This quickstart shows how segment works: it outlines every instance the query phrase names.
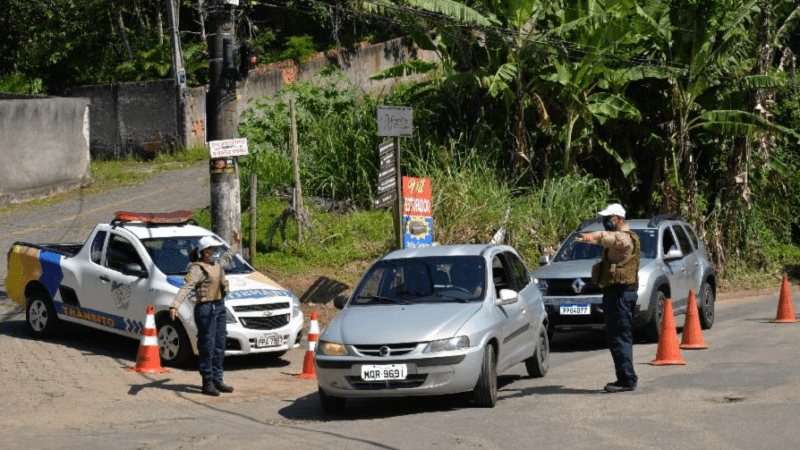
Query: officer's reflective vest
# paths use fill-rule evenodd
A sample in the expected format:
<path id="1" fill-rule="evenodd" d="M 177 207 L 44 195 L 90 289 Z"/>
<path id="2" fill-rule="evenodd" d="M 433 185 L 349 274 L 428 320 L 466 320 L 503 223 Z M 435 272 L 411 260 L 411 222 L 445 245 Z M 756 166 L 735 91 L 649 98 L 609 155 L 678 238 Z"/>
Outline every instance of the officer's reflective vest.
<path id="1" fill-rule="evenodd" d="M 608 257 L 609 248 L 605 248 L 603 252 L 603 256 L 599 266 L 599 280 L 597 283 L 601 288 L 616 284 L 631 285 L 638 285 L 638 273 L 640 254 L 640 241 L 638 235 L 631 231 L 622 231 L 630 235 L 634 245 L 632 254 L 619 263 L 614 264 L 609 262 Z"/>
<path id="2" fill-rule="evenodd" d="M 206 274 L 206 279 L 198 284 L 196 288 L 196 302 L 201 302 L 214 301 L 224 299 L 228 292 L 228 283 L 224 274 L 223 267 L 219 264 L 207 264 L 200 262 L 196 263 Z"/>

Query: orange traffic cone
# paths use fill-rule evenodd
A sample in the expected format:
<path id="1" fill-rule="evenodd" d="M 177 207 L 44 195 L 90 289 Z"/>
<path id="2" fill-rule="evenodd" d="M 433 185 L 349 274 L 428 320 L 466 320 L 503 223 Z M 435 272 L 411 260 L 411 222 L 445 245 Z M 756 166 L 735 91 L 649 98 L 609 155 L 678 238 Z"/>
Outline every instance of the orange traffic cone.
<path id="1" fill-rule="evenodd" d="M 295 376 L 299 378 L 316 378 L 313 360 L 319 333 L 318 316 L 316 312 L 312 310 L 310 318 L 310 322 L 307 341 L 308 341 L 307 350 L 304 359 L 303 372 Z"/>
<path id="2" fill-rule="evenodd" d="M 678 344 L 676 326 L 675 328 L 671 299 L 667 298 L 665 303 L 659 340 L 656 359 L 650 362 L 651 365 L 685 365 L 686 363 L 681 358 Z"/>
<path id="3" fill-rule="evenodd" d="M 708 345 L 704 341 L 701 330 L 697 305 L 694 291 L 690 289 L 686 315 L 684 325 L 680 347 L 682 349 L 707 349 Z"/>
<path id="4" fill-rule="evenodd" d="M 154 313 L 153 305 L 148 305 L 145 325 L 139 347 L 135 367 L 125 369 L 128 371 L 134 371 L 144 373 L 161 373 L 170 371 L 161 367 Z"/>
<path id="5" fill-rule="evenodd" d="M 782 284 L 779 300 L 779 304 L 776 318 L 770 322 L 774 323 L 793 323 L 798 321 L 795 318 L 791 293 L 787 277 L 784 273 Z"/>

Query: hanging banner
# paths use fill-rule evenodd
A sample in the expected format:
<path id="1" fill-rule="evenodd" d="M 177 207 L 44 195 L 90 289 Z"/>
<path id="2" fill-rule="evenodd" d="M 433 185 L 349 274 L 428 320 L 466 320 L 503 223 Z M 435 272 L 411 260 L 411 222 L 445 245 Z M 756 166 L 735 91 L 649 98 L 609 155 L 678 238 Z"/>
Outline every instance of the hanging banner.
<path id="1" fill-rule="evenodd" d="M 433 245 L 433 231 L 431 183 L 429 178 L 402 177 L 403 207 L 404 248 L 412 248 L 427 247 Z"/>

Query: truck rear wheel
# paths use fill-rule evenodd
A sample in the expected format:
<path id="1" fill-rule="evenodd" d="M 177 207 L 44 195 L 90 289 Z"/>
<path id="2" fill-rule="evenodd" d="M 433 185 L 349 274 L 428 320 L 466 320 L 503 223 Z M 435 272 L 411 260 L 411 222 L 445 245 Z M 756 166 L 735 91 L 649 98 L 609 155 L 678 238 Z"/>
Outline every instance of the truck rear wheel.
<path id="1" fill-rule="evenodd" d="M 41 291 L 37 291 L 27 298 L 26 305 L 26 321 L 29 331 L 34 338 L 46 338 L 52 336 L 58 324 L 58 318 L 52 302 L 48 295 Z"/>

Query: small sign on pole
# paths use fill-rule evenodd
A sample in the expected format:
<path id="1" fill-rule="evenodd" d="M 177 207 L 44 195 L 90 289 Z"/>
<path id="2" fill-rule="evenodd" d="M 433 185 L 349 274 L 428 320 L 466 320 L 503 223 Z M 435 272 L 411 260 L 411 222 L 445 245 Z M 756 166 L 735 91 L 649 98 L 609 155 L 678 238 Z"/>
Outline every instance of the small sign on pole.
<path id="1" fill-rule="evenodd" d="M 378 106 L 377 111 L 378 136 L 403 137 L 412 137 L 413 128 L 412 111 L 412 107 L 392 106 Z"/>
<path id="2" fill-rule="evenodd" d="M 212 159 L 235 156 L 241 156 L 248 155 L 247 138 L 236 138 L 238 139 L 233 139 L 209 141 L 210 158 Z"/>

